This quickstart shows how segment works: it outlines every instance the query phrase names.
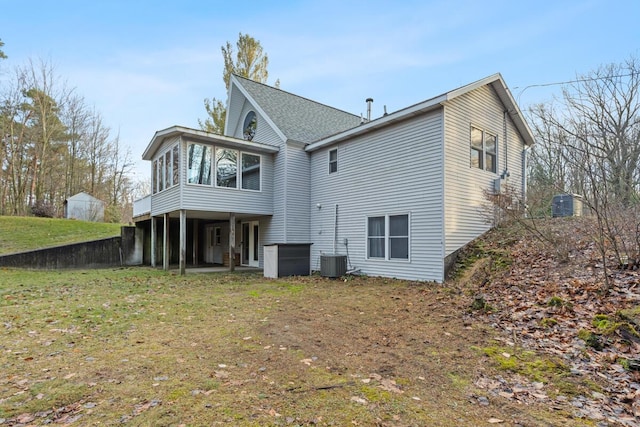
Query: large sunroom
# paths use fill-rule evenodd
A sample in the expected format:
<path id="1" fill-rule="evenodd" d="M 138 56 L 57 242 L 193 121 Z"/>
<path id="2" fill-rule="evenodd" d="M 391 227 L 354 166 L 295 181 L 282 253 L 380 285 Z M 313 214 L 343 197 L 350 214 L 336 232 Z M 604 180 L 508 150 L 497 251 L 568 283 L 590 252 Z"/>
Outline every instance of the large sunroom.
<path id="1" fill-rule="evenodd" d="M 215 134 L 183 127 L 175 126 L 155 133 L 142 157 L 151 162 L 151 195 L 134 202 L 134 219 L 138 227 L 144 230 L 144 261 L 154 266 L 160 264 L 166 269 L 177 263 L 182 274 L 187 265 L 225 265 L 233 269 L 235 265 L 260 266 L 262 258 L 262 231 L 266 229 L 273 215 L 273 187 L 274 157 L 280 148 L 270 145 Z"/>

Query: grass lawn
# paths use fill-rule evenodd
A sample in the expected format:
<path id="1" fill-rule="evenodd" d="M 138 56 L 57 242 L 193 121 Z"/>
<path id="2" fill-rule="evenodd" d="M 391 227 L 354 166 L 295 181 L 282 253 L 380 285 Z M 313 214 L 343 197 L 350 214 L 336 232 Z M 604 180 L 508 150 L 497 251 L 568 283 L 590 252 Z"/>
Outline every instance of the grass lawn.
<path id="1" fill-rule="evenodd" d="M 30 217 L 18 217 L 0 216 L 0 254 L 5 254 L 25 251 L 66 244 L 111 237 L 120 235 L 121 224 L 99 223 L 73 220 Z"/>
<path id="2" fill-rule="evenodd" d="M 255 273 L 218 274 L 193 274 L 183 277 L 153 269 L 133 268 L 89 271 L 56 271 L 0 270 L 0 425 L 41 425 L 52 423 L 79 425 L 129 425 L 340 426 L 477 426 L 485 425 L 568 426 L 585 425 L 583 421 L 570 418 L 565 411 L 542 405 L 524 405 L 490 395 L 473 385 L 477 374 L 497 375 L 487 356 L 477 348 L 487 346 L 493 332 L 483 325 L 469 321 L 465 315 L 472 299 L 445 286 L 375 278 L 354 278 L 344 281 L 315 277 L 268 280 Z M 479 404 L 479 397 L 486 397 L 486 404 Z"/>

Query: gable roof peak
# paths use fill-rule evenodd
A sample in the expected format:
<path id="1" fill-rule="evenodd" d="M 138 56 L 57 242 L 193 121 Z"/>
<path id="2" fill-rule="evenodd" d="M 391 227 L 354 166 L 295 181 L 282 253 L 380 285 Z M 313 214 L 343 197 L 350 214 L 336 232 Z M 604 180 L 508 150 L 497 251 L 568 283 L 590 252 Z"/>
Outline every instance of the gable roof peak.
<path id="1" fill-rule="evenodd" d="M 250 101 L 257 105 L 287 139 L 307 143 L 312 142 L 360 125 L 360 117 L 344 111 L 280 89 L 233 74 L 231 80 Z"/>

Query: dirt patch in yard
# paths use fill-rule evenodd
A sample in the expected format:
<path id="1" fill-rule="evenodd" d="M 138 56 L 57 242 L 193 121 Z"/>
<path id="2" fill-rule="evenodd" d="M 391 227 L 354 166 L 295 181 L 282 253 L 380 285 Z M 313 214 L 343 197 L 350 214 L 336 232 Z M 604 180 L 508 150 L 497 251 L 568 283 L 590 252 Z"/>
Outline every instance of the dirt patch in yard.
<path id="1" fill-rule="evenodd" d="M 277 354 L 284 349 L 299 351 L 299 368 L 309 371 L 292 384 L 290 391 L 311 394 L 339 386 L 344 397 L 367 406 L 377 425 L 439 425 L 443 426 L 496 424 L 519 425 L 576 425 L 562 408 L 553 408 L 538 404 L 526 407 L 511 400 L 493 397 L 474 384 L 478 378 L 499 375 L 483 352 L 493 333 L 485 324 L 473 321 L 469 314 L 473 299 L 460 290 L 437 284 L 413 283 L 377 278 L 351 278 L 346 281 L 338 280 L 308 279 L 304 299 L 280 300 L 281 306 L 271 314 L 260 331 L 272 351 L 268 361 L 275 362 L 270 369 L 289 369 L 277 366 Z"/>

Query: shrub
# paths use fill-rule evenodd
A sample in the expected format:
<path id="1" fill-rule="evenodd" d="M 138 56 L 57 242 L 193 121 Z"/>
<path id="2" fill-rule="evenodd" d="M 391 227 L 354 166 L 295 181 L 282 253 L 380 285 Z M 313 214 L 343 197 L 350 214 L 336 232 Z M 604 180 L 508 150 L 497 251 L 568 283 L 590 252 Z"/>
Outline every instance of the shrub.
<path id="1" fill-rule="evenodd" d="M 32 207 L 31 206 L 31 211 L 33 215 L 37 217 L 52 218 L 56 217 L 56 210 L 53 204 L 45 201 L 36 201 Z"/>

